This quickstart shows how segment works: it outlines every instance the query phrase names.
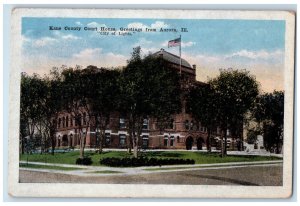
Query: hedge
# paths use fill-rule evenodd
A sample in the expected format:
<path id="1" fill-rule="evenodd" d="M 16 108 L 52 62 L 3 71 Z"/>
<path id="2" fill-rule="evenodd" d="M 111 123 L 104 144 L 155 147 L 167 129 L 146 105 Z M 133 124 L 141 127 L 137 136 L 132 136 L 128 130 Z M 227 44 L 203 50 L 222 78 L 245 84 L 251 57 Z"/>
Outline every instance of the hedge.
<path id="1" fill-rule="evenodd" d="M 76 164 L 79 165 L 91 165 L 92 163 L 92 161 L 90 157 L 85 157 L 83 158 L 77 158 L 76 160 Z"/>
<path id="2" fill-rule="evenodd" d="M 152 158 L 141 157 L 137 158 L 118 158 L 112 157 L 110 158 L 106 158 L 100 159 L 100 164 L 108 166 L 117 167 L 129 167 L 148 166 L 154 166 L 169 165 L 188 164 L 195 164 L 195 161 L 192 159 L 170 159 L 164 158 L 166 159 Z"/>

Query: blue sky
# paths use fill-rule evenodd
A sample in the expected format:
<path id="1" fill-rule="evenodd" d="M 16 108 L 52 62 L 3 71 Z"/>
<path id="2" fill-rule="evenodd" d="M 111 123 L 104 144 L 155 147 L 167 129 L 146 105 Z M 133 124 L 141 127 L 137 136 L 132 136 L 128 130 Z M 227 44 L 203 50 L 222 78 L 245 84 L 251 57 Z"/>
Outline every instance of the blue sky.
<path id="1" fill-rule="evenodd" d="M 285 21 L 257 20 L 213 20 L 177 19 L 103 19 L 81 18 L 22 18 L 22 34 L 23 42 L 22 51 L 24 59 L 24 66 L 23 71 L 30 73 L 47 73 L 51 67 L 64 65 L 71 66 L 79 65 L 86 66 L 90 64 L 109 67 L 124 66 L 134 46 L 141 46 L 144 54 L 157 51 L 161 48 L 178 55 L 178 47 L 167 49 L 167 41 L 182 35 L 182 56 L 192 64 L 197 64 L 197 80 L 205 81 L 217 75 L 220 68 L 229 68 L 246 69 L 256 76 L 261 83 L 262 91 L 270 91 L 283 88 L 284 51 L 285 43 Z M 85 26 L 92 27 L 106 27 L 119 29 L 120 27 L 129 28 L 176 28 L 179 32 L 157 32 L 153 33 L 141 32 L 136 32 L 131 36 L 99 35 L 96 31 L 83 31 Z M 64 26 L 73 27 L 81 27 L 80 31 L 65 31 Z M 49 30 L 49 26 L 63 27 L 60 31 Z M 180 32 L 181 27 L 189 29 L 185 34 Z"/>

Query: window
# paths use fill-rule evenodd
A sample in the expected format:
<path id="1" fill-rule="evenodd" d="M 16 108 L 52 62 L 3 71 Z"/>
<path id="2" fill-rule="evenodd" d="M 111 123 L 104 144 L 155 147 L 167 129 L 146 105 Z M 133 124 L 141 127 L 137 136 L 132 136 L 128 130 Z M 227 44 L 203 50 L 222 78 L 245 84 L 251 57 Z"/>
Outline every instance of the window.
<path id="1" fill-rule="evenodd" d="M 174 119 L 171 119 L 168 123 L 166 129 L 174 129 Z"/>
<path id="2" fill-rule="evenodd" d="M 181 142 L 180 141 L 180 137 L 178 135 L 177 137 L 177 143 Z"/>
<path id="3" fill-rule="evenodd" d="M 126 135 L 125 134 L 121 134 L 119 135 L 120 141 L 120 146 L 124 146 L 126 142 Z"/>
<path id="4" fill-rule="evenodd" d="M 62 120 L 63 126 L 62 126 L 64 129 L 65 125 L 65 118 L 64 116 Z"/>
<path id="5" fill-rule="evenodd" d="M 168 136 L 165 136 L 164 139 L 164 146 L 168 146 Z"/>
<path id="6" fill-rule="evenodd" d="M 111 137 L 110 133 L 105 133 L 105 145 L 108 146 L 110 145 L 111 141 Z"/>
<path id="7" fill-rule="evenodd" d="M 143 129 L 145 130 L 149 129 L 149 120 L 148 119 L 144 119 L 143 122 Z"/>
<path id="8" fill-rule="evenodd" d="M 144 135 L 142 137 L 142 147 L 144 148 L 148 148 L 148 141 L 149 143 L 148 138 L 149 140 L 148 136 Z"/>
<path id="9" fill-rule="evenodd" d="M 194 124 L 195 126 L 193 119 L 190 124 L 190 129 L 193 130 L 194 130 Z"/>
<path id="10" fill-rule="evenodd" d="M 73 119 L 71 115 L 70 120 L 70 126 L 73 126 Z"/>
<path id="11" fill-rule="evenodd" d="M 120 117 L 119 123 L 120 129 L 126 128 L 125 119 Z"/>
<path id="12" fill-rule="evenodd" d="M 186 120 L 185 123 L 185 129 L 188 130 L 190 129 L 189 125 L 190 126 L 189 124 L 189 120 Z"/>
<path id="13" fill-rule="evenodd" d="M 78 123 L 81 122 L 81 115 L 77 115 L 79 116 L 75 116 L 74 121 L 75 119 L 75 126 L 78 126 Z"/>
<path id="14" fill-rule="evenodd" d="M 69 121 L 69 117 L 67 115 L 66 120 L 66 127 L 70 126 L 68 125 Z"/>
<path id="15" fill-rule="evenodd" d="M 170 141 L 170 146 L 174 146 L 174 138 L 175 140 L 174 136 L 171 136 Z"/>

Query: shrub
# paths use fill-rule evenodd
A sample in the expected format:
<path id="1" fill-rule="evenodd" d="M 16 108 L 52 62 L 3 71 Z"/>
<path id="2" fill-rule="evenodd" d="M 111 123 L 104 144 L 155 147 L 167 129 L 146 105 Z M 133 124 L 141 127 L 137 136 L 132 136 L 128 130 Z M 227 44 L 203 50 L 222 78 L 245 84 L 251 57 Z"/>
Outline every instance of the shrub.
<path id="1" fill-rule="evenodd" d="M 156 166 L 167 165 L 186 164 L 195 164 L 195 161 L 192 159 L 166 159 L 150 158 L 150 159 L 145 157 L 133 158 L 118 158 L 112 157 L 110 158 L 106 158 L 100 159 L 100 164 L 115 167 L 129 167 L 148 166 Z"/>
<path id="2" fill-rule="evenodd" d="M 76 164 L 81 165 L 91 165 L 92 163 L 92 161 L 90 157 L 85 157 L 83 158 L 77 158 L 76 160 Z"/>

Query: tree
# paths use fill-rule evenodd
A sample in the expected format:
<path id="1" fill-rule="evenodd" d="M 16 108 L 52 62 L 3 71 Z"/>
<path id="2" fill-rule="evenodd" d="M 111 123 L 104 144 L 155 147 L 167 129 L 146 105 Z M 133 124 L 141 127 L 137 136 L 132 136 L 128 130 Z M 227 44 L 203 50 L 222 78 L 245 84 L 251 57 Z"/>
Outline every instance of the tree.
<path id="1" fill-rule="evenodd" d="M 201 84 L 197 84 L 190 88 L 187 103 L 187 111 L 192 114 L 195 119 L 200 122 L 201 122 L 201 125 L 206 127 L 207 129 L 207 149 L 210 153 L 211 151 L 211 135 L 212 131 L 217 125 L 217 120 L 216 115 L 218 111 L 218 103 L 217 99 L 216 94 L 213 88 L 210 84 L 200 85 Z"/>
<path id="2" fill-rule="evenodd" d="M 227 155 L 227 130 L 230 129 L 237 125 L 243 125 L 244 118 L 247 112 L 254 106 L 255 100 L 259 93 L 258 83 L 254 76 L 250 75 L 249 71 L 243 70 L 237 70 L 229 69 L 227 70 L 220 70 L 220 75 L 217 77 L 209 81 L 215 91 L 218 98 L 218 112 L 216 113 L 220 126 L 222 133 L 222 139 L 224 139 L 224 144 L 225 146 L 222 155 Z M 242 142 L 242 138 L 241 132 L 238 132 L 239 138 Z M 222 148 L 223 150 L 223 143 Z"/>
<path id="3" fill-rule="evenodd" d="M 84 158 L 84 151 L 86 143 L 86 138 L 90 125 L 92 118 L 92 112 L 90 108 L 88 92 L 90 88 L 89 86 L 90 80 L 89 78 L 90 74 L 89 75 L 90 70 L 81 70 L 81 67 L 77 66 L 74 68 L 66 68 L 62 71 L 63 81 L 62 81 L 63 109 L 71 115 L 71 119 L 75 119 L 75 125 L 78 129 L 78 135 L 80 151 L 80 158 Z"/>
<path id="4" fill-rule="evenodd" d="M 88 96 L 88 100 L 92 113 L 93 113 L 96 133 L 97 136 L 99 130 L 99 138 L 97 142 L 97 146 L 99 147 L 99 151 L 101 154 L 103 146 L 105 137 L 105 131 L 108 127 L 110 118 L 112 113 L 116 110 L 119 91 L 118 79 L 120 75 L 120 70 L 110 70 L 103 68 L 98 68 L 94 66 L 89 66 L 85 69 L 91 71 L 87 75 L 89 76 L 85 79 L 89 80 L 89 88 L 87 92 Z"/>
<path id="5" fill-rule="evenodd" d="M 45 92 L 44 94 L 45 87 L 44 83 L 37 74 L 32 75 L 34 76 L 29 76 L 25 73 L 21 73 L 21 85 L 20 108 L 20 122 L 21 152 L 24 153 L 24 148 L 25 142 L 26 137 L 33 139 L 37 129 L 38 124 L 43 116 L 42 101 L 45 97 Z"/>
<path id="6" fill-rule="evenodd" d="M 267 93 L 259 96 L 257 99 L 255 108 L 253 112 L 253 116 L 258 123 L 260 129 L 264 136 L 264 145 L 267 150 L 271 150 L 275 149 L 276 153 L 281 153 L 281 146 L 283 142 L 283 132 L 284 110 L 284 91 L 275 91 L 272 93 Z"/>
<path id="7" fill-rule="evenodd" d="M 54 154 L 56 143 L 57 122 L 58 116 L 62 109 L 62 103 L 63 103 L 62 99 L 63 95 L 62 84 L 62 76 L 61 72 L 59 68 L 53 67 L 48 76 L 45 76 L 43 80 L 46 85 L 44 93 L 46 94 L 44 99 L 43 114 L 43 124 L 51 144 L 51 154 L 54 155 Z"/>
<path id="8" fill-rule="evenodd" d="M 159 121 L 180 111 L 181 107 L 180 100 L 178 93 L 180 93 L 179 77 L 175 70 L 174 70 L 167 65 L 162 58 L 156 57 L 150 55 L 142 59 L 140 53 L 141 50 L 139 46 L 133 50 L 132 56 L 127 65 L 121 73 L 120 82 L 120 102 L 119 111 L 127 117 L 128 121 L 128 131 L 130 140 L 129 145 L 132 141 L 132 146 L 134 150 L 134 156 L 137 157 L 139 140 L 142 130 L 144 119 L 150 117 L 157 118 Z"/>

